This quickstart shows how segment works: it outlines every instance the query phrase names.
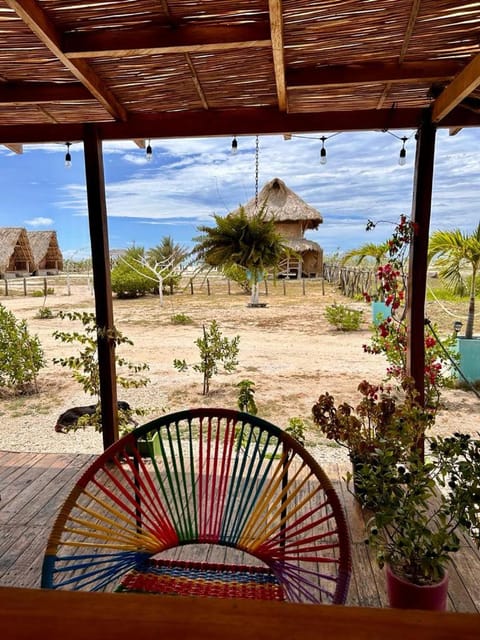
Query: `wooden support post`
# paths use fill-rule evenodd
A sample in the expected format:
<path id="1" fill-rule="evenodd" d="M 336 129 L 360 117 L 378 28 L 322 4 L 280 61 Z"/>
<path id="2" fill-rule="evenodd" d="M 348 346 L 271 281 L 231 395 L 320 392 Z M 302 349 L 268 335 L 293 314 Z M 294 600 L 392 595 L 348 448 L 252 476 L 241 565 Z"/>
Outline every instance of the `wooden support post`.
<path id="1" fill-rule="evenodd" d="M 434 164 L 435 139 L 436 129 L 431 122 L 431 113 L 428 109 L 418 133 L 417 142 L 414 179 L 412 213 L 412 221 L 415 226 L 415 232 L 410 248 L 407 299 L 407 357 L 406 361 L 407 375 L 413 378 L 417 390 L 419 394 L 418 399 L 423 405 L 425 398 L 424 380 L 425 358 L 424 333 L 424 316 L 427 274 L 427 263 Z"/>
<path id="2" fill-rule="evenodd" d="M 99 329 L 97 338 L 100 379 L 100 398 L 102 410 L 102 432 L 104 449 L 109 446 L 118 439 L 118 426 L 114 330 L 108 235 L 102 148 L 101 142 L 93 125 L 84 125 L 84 149 L 88 211 L 92 254 L 93 280 L 95 295 L 96 323 Z"/>

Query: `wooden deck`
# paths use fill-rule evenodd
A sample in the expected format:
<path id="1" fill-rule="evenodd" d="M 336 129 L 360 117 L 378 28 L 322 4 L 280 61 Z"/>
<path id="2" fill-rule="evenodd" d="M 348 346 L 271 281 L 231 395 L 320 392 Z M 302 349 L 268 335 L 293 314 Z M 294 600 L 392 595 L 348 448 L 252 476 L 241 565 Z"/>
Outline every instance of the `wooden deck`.
<path id="1" fill-rule="evenodd" d="M 92 461 L 93 456 L 74 454 L 47 454 L 0 452 L 0 586 L 39 587 L 41 566 L 46 542 L 54 517 L 76 478 Z M 361 511 L 353 498 L 348 492 L 342 479 L 346 469 L 337 465 L 325 465 L 324 469 L 334 483 L 344 505 L 351 534 L 353 557 L 353 570 L 352 579 L 347 605 L 371 607 L 386 607 L 384 577 L 369 556 L 368 548 L 364 543 L 364 529 Z M 474 546 L 466 540 L 461 549 L 454 557 L 455 563 L 450 569 L 449 610 L 454 611 L 480 613 L 480 554 Z"/>

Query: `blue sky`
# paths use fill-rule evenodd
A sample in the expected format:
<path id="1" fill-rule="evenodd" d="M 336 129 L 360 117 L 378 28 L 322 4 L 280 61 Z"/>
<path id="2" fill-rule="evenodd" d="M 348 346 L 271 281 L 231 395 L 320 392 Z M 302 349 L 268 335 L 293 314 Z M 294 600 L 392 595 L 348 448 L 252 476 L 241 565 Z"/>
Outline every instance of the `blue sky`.
<path id="1" fill-rule="evenodd" d="M 211 224 L 213 213 L 225 215 L 255 195 L 255 136 L 240 136 L 237 155 L 231 155 L 231 137 L 152 140 L 153 159 L 147 163 L 144 151 L 128 141 L 104 143 L 104 156 L 110 249 L 127 248 L 133 244 L 147 248 L 159 244 L 163 236 L 170 235 L 178 243 L 191 247 L 199 224 Z M 325 220 L 317 231 L 308 233 L 308 237 L 318 242 L 327 254 L 382 240 L 391 234 L 391 225 L 381 224 L 373 231 L 365 232 L 366 220 L 395 222 L 401 213 L 410 214 L 415 150 L 414 131 L 356 133 L 348 132 L 336 134 L 327 132 L 297 136 L 287 141 L 281 136 L 260 136 L 259 188 L 274 177 L 279 177 L 305 201 L 319 210 Z M 71 146 L 72 166 L 67 169 L 64 164 L 65 148 L 63 144 L 25 145 L 23 155 L 16 155 L 0 146 L 0 226 L 21 226 L 31 230 L 56 229 L 64 256 L 83 257 L 89 254 L 89 242 L 83 151 L 81 143 Z M 439 129 L 437 136 L 431 230 L 457 228 L 470 233 L 480 221 L 480 129 L 464 129 L 454 137 Z M 406 166 L 397 165 L 402 136 L 408 136 Z M 326 135 L 327 165 L 320 165 L 321 135 Z"/>

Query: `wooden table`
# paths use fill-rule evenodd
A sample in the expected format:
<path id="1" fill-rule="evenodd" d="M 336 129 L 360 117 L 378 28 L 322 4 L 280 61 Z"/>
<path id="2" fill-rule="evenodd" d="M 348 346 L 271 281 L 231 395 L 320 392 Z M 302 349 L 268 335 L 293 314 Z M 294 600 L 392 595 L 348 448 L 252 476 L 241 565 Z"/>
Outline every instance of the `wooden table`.
<path id="1" fill-rule="evenodd" d="M 123 594 L 54 591 L 0 587 L 0 634 L 3 640 L 30 640 L 34 638 L 53 640 L 129 640 L 163 638 L 189 640 L 316 640 L 324 639 L 339 640 L 480 640 L 480 614 L 443 613 L 352 607 L 293 604 L 270 602 Z"/>

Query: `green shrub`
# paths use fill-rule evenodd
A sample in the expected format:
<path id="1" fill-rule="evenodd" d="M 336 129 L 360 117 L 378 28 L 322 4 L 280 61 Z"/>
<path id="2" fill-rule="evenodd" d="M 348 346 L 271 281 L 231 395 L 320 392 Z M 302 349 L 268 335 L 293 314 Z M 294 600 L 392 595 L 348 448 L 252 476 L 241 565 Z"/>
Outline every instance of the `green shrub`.
<path id="1" fill-rule="evenodd" d="M 240 411 L 248 412 L 252 415 L 257 415 L 257 408 L 254 397 L 255 391 L 254 386 L 256 385 L 253 381 L 246 379 L 242 380 L 236 385 L 239 390 L 238 392 L 237 405 Z"/>
<path id="2" fill-rule="evenodd" d="M 35 318 L 42 319 L 50 319 L 54 317 L 54 315 L 50 307 L 41 307 L 35 316 Z"/>
<path id="3" fill-rule="evenodd" d="M 112 291 L 117 294 L 117 298 L 133 298 L 145 295 L 148 292 L 152 292 L 157 284 L 149 269 L 141 264 L 144 254 L 143 248 L 139 247 L 133 247 L 126 252 L 124 256 L 117 261 L 111 272 L 111 281 Z"/>
<path id="4" fill-rule="evenodd" d="M 289 419 L 289 426 L 285 427 L 285 432 L 292 436 L 294 438 L 303 446 L 305 443 L 305 423 L 301 418 L 297 417 L 293 417 Z"/>
<path id="5" fill-rule="evenodd" d="M 353 331 L 358 330 L 363 319 L 363 311 L 351 309 L 343 305 L 334 303 L 326 308 L 325 312 L 325 316 L 328 322 L 336 328 L 336 329 L 344 331 Z"/>
<path id="6" fill-rule="evenodd" d="M 177 325 L 188 325 L 193 324 L 193 321 L 191 317 L 186 314 L 182 313 L 178 313 L 171 316 L 171 320 L 172 324 Z"/>
<path id="7" fill-rule="evenodd" d="M 45 366 L 44 354 L 37 336 L 30 335 L 25 321 L 17 320 L 13 314 L 0 304 L 0 387 L 10 388 L 14 393 L 38 392 L 37 381 L 38 371 Z"/>
<path id="8" fill-rule="evenodd" d="M 43 297 L 46 295 L 53 295 L 54 293 L 54 288 L 47 288 L 46 292 L 45 294 L 45 290 L 41 289 L 42 290 L 34 290 L 31 292 L 31 296 L 34 297 Z"/>

